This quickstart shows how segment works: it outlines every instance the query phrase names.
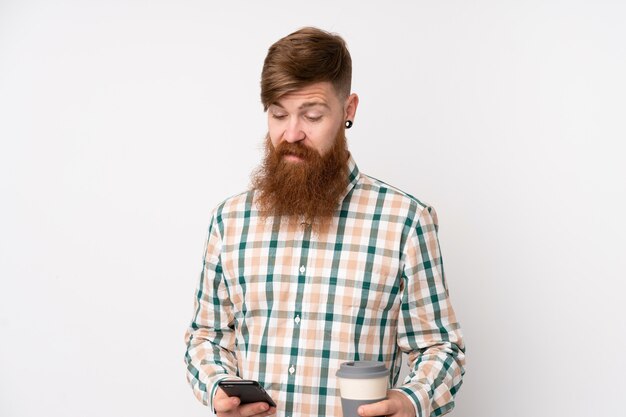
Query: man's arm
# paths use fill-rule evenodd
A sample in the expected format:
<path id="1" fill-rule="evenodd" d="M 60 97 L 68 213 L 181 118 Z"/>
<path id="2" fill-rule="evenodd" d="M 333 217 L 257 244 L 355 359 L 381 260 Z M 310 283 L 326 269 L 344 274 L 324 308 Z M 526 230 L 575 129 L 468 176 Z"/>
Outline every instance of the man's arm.
<path id="1" fill-rule="evenodd" d="M 461 386 L 465 361 L 465 349 L 460 328 L 450 302 L 448 290 L 445 280 L 442 259 L 437 235 L 438 225 L 436 211 L 431 207 L 426 207 L 422 211 L 406 245 L 406 257 L 404 269 L 404 277 L 405 284 L 398 330 L 398 345 L 404 351 L 409 353 L 408 359 L 410 371 L 403 385 L 397 389 L 407 395 L 413 402 L 418 416 L 441 415 L 451 411 L 454 406 L 454 396 Z"/>
<path id="2" fill-rule="evenodd" d="M 185 359 L 187 366 L 187 379 L 193 389 L 194 395 L 204 404 L 214 409 L 213 400 L 219 380 L 227 378 L 234 378 L 237 373 L 237 363 L 234 351 L 236 338 L 234 328 L 234 319 L 232 308 L 225 285 L 220 257 L 221 243 L 218 226 L 215 216 L 213 216 L 209 230 L 203 261 L 203 268 L 197 288 L 194 306 L 194 314 L 193 319 L 185 335 L 185 340 L 187 344 Z"/>
<path id="3" fill-rule="evenodd" d="M 432 207 L 426 207 L 422 211 L 418 220 L 413 226 L 405 248 L 405 264 L 403 274 L 404 287 L 402 297 L 402 303 L 398 326 L 398 344 L 402 351 L 408 353 L 410 372 L 403 385 L 390 391 L 387 400 L 361 407 L 359 413 L 363 416 L 374 416 L 378 415 L 401 416 L 415 415 L 419 417 L 437 416 L 448 413 L 454 406 L 454 397 L 461 385 L 464 372 L 465 349 L 460 328 L 449 300 L 448 290 L 445 282 L 437 232 L 438 227 L 436 213 Z"/>

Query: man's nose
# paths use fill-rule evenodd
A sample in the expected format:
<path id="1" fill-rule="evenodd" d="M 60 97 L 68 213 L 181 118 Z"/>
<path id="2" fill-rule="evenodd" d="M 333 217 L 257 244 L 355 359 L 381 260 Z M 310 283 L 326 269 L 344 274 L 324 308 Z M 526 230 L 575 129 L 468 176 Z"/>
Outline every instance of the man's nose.
<path id="1" fill-rule="evenodd" d="M 287 126 L 283 136 L 283 139 L 288 142 L 291 143 L 297 142 L 303 140 L 306 136 L 301 126 L 300 122 L 297 118 L 290 121 Z"/>

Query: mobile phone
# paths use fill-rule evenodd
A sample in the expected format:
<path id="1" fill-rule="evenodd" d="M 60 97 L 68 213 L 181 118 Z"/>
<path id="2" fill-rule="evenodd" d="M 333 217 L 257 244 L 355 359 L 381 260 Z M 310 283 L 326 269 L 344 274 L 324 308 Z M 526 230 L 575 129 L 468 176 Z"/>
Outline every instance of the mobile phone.
<path id="1" fill-rule="evenodd" d="M 245 404 L 259 402 L 265 402 L 271 406 L 276 407 L 275 403 L 269 395 L 259 383 L 259 382 L 251 380 L 222 380 L 218 382 L 218 386 L 229 396 L 239 397 L 241 404 Z"/>

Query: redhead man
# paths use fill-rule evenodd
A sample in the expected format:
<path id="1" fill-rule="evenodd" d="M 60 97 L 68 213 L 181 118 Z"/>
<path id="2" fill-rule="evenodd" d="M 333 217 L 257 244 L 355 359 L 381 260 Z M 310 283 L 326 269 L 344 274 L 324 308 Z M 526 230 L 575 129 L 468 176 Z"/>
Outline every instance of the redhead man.
<path id="1" fill-rule="evenodd" d="M 194 315 L 186 334 L 187 377 L 196 396 L 219 416 L 342 416 L 341 403 L 335 373 L 343 361 L 370 360 L 384 362 L 390 371 L 386 400 L 358 408 L 360 416 L 434 416 L 450 412 L 464 373 L 465 351 L 461 331 L 449 299 L 437 234 L 438 224 L 434 208 L 401 190 L 361 173 L 347 148 L 345 132 L 353 125 L 360 98 L 351 91 L 352 60 L 343 38 L 316 28 L 304 28 L 277 41 L 268 51 L 261 74 L 261 99 L 269 120 L 264 161 L 253 174 L 251 189 L 221 202 L 213 211 L 204 254 L 203 268 L 196 292 Z M 265 403 L 240 404 L 238 397 L 228 397 L 218 386 L 219 380 L 237 378 L 258 380 L 278 405 L 274 408 Z M 409 373 L 404 381 L 398 381 L 403 352 L 408 354 Z"/>

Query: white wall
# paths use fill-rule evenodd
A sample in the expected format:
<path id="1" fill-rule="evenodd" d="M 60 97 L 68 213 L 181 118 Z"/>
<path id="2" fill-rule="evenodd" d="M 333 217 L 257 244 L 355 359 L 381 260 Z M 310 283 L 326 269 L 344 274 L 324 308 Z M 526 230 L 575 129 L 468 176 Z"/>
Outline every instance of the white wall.
<path id="1" fill-rule="evenodd" d="M 354 88 L 362 103 L 348 141 L 361 169 L 434 205 L 440 217 L 440 237 L 451 295 L 466 336 L 468 368 L 455 416 L 623 416 L 620 398 L 624 384 L 626 336 L 624 297 L 626 202 L 624 155 L 626 100 L 626 6 L 618 1 L 545 1 L 281 2 L 135 1 L 0 1 L 0 416 L 207 416 L 208 410 L 196 402 L 185 382 L 183 333 L 191 317 L 193 296 L 210 209 L 222 199 L 244 189 L 259 158 L 265 123 L 258 94 L 261 64 L 269 44 L 303 25 L 316 25 L 344 35 L 354 58 Z"/>

